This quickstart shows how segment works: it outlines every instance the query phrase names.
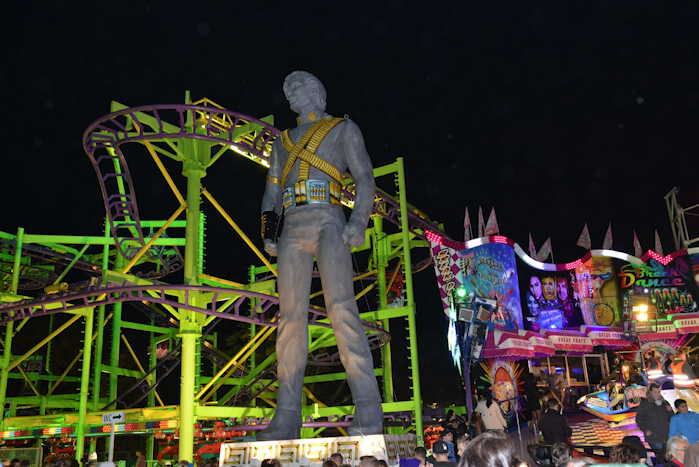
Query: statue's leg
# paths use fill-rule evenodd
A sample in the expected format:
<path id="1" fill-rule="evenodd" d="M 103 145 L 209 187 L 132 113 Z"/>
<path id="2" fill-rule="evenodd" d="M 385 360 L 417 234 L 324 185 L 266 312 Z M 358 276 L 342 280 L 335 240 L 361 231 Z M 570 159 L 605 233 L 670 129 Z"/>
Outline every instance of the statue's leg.
<path id="1" fill-rule="evenodd" d="M 308 334 L 307 327 L 307 316 L 313 259 L 309 243 L 312 239 L 314 229 L 300 213 L 285 218 L 284 232 L 278 244 L 278 288 L 280 299 L 280 317 L 276 341 L 277 373 L 279 384 L 277 395 L 277 406 L 274 417 L 268 428 L 256 434 L 258 440 L 298 439 L 300 435 L 301 419 L 301 396 L 307 357 Z M 317 227 L 314 235 L 317 239 Z"/>
<path id="2" fill-rule="evenodd" d="M 344 366 L 356 409 L 353 424 L 349 429 L 350 434 L 357 435 L 379 434 L 383 432 L 383 416 L 381 406 L 381 399 L 374 371 L 372 358 L 366 335 L 358 315 L 358 310 L 354 296 L 351 255 L 349 250 L 342 240 L 342 231 L 345 223 L 338 209 L 333 214 L 332 221 L 324 224 L 320 234 L 318 258 L 327 311 L 332 323 L 341 360 Z"/>

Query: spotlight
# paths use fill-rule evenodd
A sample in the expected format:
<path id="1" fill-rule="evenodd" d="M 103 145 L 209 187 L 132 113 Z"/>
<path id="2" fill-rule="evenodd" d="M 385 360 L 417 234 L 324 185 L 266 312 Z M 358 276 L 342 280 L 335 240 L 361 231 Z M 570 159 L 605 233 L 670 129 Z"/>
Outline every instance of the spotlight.
<path id="1" fill-rule="evenodd" d="M 457 296 L 457 297 L 462 298 L 466 297 L 467 293 L 467 291 L 465 287 L 461 286 L 459 287 L 457 287 L 455 292 Z"/>

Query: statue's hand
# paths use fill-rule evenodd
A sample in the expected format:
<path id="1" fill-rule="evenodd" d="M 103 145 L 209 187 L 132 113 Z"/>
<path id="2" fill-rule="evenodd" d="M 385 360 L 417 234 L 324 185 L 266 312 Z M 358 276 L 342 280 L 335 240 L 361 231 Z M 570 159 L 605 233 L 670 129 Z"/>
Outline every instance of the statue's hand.
<path id="1" fill-rule="evenodd" d="M 277 244 L 268 239 L 264 239 L 264 248 L 265 250 L 270 256 L 275 257 L 277 256 Z"/>
<path id="2" fill-rule="evenodd" d="M 364 234 L 365 228 L 352 222 L 348 222 L 345 227 L 342 236 L 344 243 L 351 248 L 360 247 L 364 242 Z"/>

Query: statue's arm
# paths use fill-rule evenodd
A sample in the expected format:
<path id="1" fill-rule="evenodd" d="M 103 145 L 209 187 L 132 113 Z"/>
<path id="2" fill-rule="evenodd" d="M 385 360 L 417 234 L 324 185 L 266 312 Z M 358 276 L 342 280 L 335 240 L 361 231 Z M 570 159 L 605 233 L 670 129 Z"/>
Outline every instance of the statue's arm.
<path id="1" fill-rule="evenodd" d="M 273 211 L 280 214 L 281 208 L 281 174 L 282 170 L 280 161 L 279 138 L 273 144 L 270 159 L 270 166 L 268 170 L 264 194 L 262 202 L 261 211 Z"/>
<path id="2" fill-rule="evenodd" d="M 347 120 L 343 125 L 343 142 L 347 164 L 356 185 L 356 194 L 354 206 L 346 231 L 345 240 L 349 245 L 355 247 L 361 245 L 364 239 L 364 231 L 367 226 L 369 217 L 372 211 L 375 193 L 375 185 L 371 160 L 365 146 L 364 140 L 360 129 L 353 121 Z"/>
<path id="3" fill-rule="evenodd" d="M 264 243 L 265 249 L 271 256 L 276 256 L 276 233 L 279 227 L 281 208 L 281 175 L 280 146 L 279 139 L 273 143 L 272 152 L 270 158 L 270 166 L 267 175 L 266 183 L 261 208 L 261 232 Z"/>

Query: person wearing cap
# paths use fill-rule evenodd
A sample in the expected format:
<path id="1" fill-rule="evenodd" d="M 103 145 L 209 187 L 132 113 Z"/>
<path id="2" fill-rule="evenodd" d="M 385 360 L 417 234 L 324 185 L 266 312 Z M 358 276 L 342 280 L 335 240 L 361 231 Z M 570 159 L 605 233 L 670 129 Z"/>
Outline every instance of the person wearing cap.
<path id="1" fill-rule="evenodd" d="M 456 467 L 456 463 L 449 460 L 449 448 L 446 442 L 442 438 L 434 443 L 432 447 L 432 452 L 435 460 L 436 461 L 432 463 L 434 467 Z"/>
<path id="2" fill-rule="evenodd" d="M 454 433 L 451 430 L 445 431 L 441 438 L 447 445 L 449 450 L 448 455 L 448 461 L 456 463 L 457 461 L 455 450 L 454 439 Z"/>

